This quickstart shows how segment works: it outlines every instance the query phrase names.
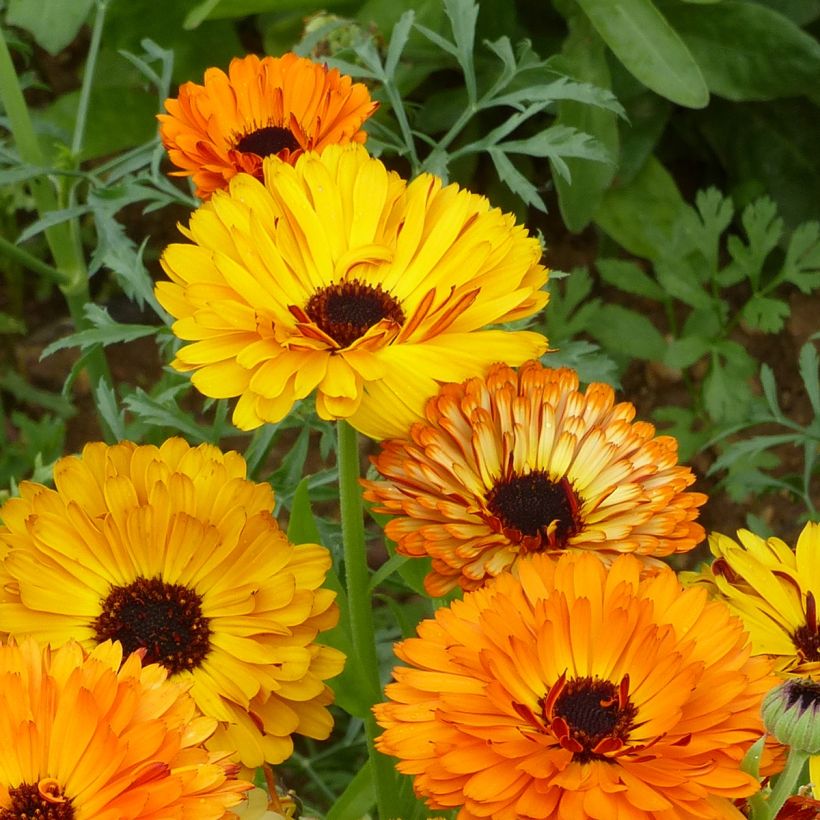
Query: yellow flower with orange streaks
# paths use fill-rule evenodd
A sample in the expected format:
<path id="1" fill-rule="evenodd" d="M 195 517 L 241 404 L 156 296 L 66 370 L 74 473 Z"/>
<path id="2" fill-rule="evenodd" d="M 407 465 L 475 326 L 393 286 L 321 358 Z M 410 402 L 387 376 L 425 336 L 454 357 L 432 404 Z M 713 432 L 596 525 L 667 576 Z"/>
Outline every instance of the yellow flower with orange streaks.
<path id="1" fill-rule="evenodd" d="M 484 330 L 485 326 L 531 316 L 547 303 L 540 242 L 483 198 L 424 173 L 408 184 L 356 144 L 302 155 L 294 166 L 266 160 L 264 184 L 247 174 L 234 177 L 226 193 L 218 193 L 193 214 L 186 234 L 194 244 L 171 244 L 161 260 L 171 281 L 157 283 L 157 298 L 176 320 L 172 331 L 188 343 L 178 351 L 173 367 L 193 372 L 192 381 L 200 392 L 214 398 L 239 397 L 232 419 L 239 429 L 251 429 L 284 418 L 296 401 L 316 392 L 316 411 L 325 419 L 343 418 L 374 439 L 400 434 L 418 416 L 440 382 L 461 379 L 500 358 L 516 364 L 545 352 L 547 341 L 541 334 L 527 331 Z"/>
<path id="2" fill-rule="evenodd" d="M 124 659 L 120 643 L 103 642 L 88 654 L 74 641 L 56 650 L 41 647 L 30 638 L 19 644 L 0 644 L 0 818 L 47 818 L 51 820 L 125 820 L 194 817 L 205 820 L 234 816 L 226 811 L 239 803 L 251 784 L 235 778 L 239 767 L 226 761 L 227 753 L 208 753 L 201 745 L 215 729 L 216 721 L 199 715 L 184 685 L 166 680 L 167 671 L 157 664 L 143 666 L 138 652 Z"/>
<path id="3" fill-rule="evenodd" d="M 205 73 L 203 86 L 189 81 L 180 86 L 178 96 L 165 101 L 167 113 L 158 115 L 161 139 L 173 164 L 180 168 L 174 175 L 193 177 L 198 198 L 208 199 L 215 190 L 224 189 L 232 177 L 243 171 L 261 178 L 263 159 L 272 155 L 292 164 L 303 151 L 320 150 L 331 144 L 364 143 L 366 135 L 361 126 L 377 107 L 364 85 L 309 59 L 289 53 L 279 57 L 259 57 L 252 55 L 232 60 L 227 74 L 218 68 L 209 68 Z"/>
<path id="4" fill-rule="evenodd" d="M 513 567 L 520 556 L 538 551 L 555 555 L 566 549 L 594 550 L 607 561 L 624 552 L 652 558 L 692 549 L 705 535 L 695 518 L 707 496 L 685 490 L 696 479 L 689 468 L 677 465 L 677 442 L 671 436 L 656 436 L 652 424 L 634 421 L 635 409 L 631 403 L 615 403 L 613 388 L 597 382 L 580 392 L 577 374 L 569 369 L 549 369 L 530 361 L 517 372 L 505 364 L 492 365 L 485 378 L 473 377 L 460 384 L 447 384 L 426 404 L 425 421 L 414 424 L 402 437 L 383 442 L 372 462 L 385 481 L 364 481 L 365 497 L 376 504 L 376 510 L 394 515 L 385 530 L 403 555 L 432 557 L 432 570 L 424 581 L 430 595 L 443 595 L 458 585 L 469 591 Z"/>
<path id="5" fill-rule="evenodd" d="M 376 743 L 381 752 L 397 757 L 399 770 L 414 777 L 414 788 L 431 809 L 459 809 L 458 820 L 601 820 L 608 817 L 635 820 L 686 820 L 743 817 L 731 801 L 757 792 L 759 781 L 739 768 L 745 752 L 762 734 L 760 703 L 774 681 L 766 658 L 750 658 L 749 637 L 725 604 L 709 600 L 705 590 L 682 589 L 673 571 L 665 567 L 642 578 L 643 564 L 633 556 L 619 556 L 609 568 L 593 554 L 575 552 L 554 559 L 540 554 L 519 562 L 516 573 L 506 573 L 419 624 L 418 635 L 397 645 L 396 654 L 407 666 L 394 668 L 395 681 L 387 686 L 388 701 L 373 708 L 384 732 Z"/>
<path id="6" fill-rule="evenodd" d="M 333 721 L 326 708 L 333 696 L 325 680 L 342 671 L 343 655 L 315 642 L 319 633 L 335 625 L 338 615 L 333 592 L 321 587 L 332 561 L 327 550 L 316 544 L 291 545 L 271 514 L 274 502 L 271 486 L 248 481 L 243 457 L 206 444 L 193 448 L 180 439 L 170 439 L 158 447 L 124 442 L 114 445 L 87 444 L 80 457 L 61 458 L 54 467 L 55 491 L 34 483 L 22 482 L 19 496 L 0 508 L 0 552 L 3 594 L 0 598 L 0 632 L 18 636 L 29 634 L 56 647 L 74 638 L 89 649 L 107 640 L 119 640 L 127 653 L 143 648 L 146 662 L 163 665 L 172 680 L 189 684 L 191 695 L 203 714 L 220 721 L 209 747 L 236 751 L 246 767 L 280 762 L 291 754 L 293 732 L 324 740 L 329 735 Z"/>

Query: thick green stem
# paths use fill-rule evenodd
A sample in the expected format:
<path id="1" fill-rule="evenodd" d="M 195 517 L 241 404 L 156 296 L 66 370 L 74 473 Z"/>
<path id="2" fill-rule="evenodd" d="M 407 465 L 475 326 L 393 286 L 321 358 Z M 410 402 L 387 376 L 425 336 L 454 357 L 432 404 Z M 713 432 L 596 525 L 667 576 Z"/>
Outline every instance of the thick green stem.
<path id="1" fill-rule="evenodd" d="M 89 326 L 84 313 L 84 305 L 90 301 L 87 269 L 82 249 L 77 239 L 79 231 L 75 220 L 68 220 L 45 229 L 44 233 L 60 279 L 60 287 L 65 297 L 71 317 L 76 329 L 81 330 Z M 0 94 L 20 158 L 25 162 L 42 167 L 45 162 L 4 36 L 0 36 Z M 29 184 L 40 217 L 59 208 L 56 191 L 50 181 L 44 176 L 32 178 Z M 93 390 L 102 381 L 111 386 L 111 379 L 103 349 L 99 347 L 91 351 L 86 361 L 86 368 Z M 100 422 L 105 436 L 112 435 L 101 415 Z M 90 55 L 92 65 L 96 55 Z M 99 49 L 99 37 L 95 45 Z"/>
<path id="2" fill-rule="evenodd" d="M 805 752 L 796 750 L 792 748 L 789 752 L 785 768 L 777 778 L 768 801 L 769 818 L 775 818 L 788 797 L 796 792 L 796 787 L 804 766 L 810 756 Z"/>
<path id="3" fill-rule="evenodd" d="M 63 277 L 60 271 L 52 267 L 0 235 L 0 254 L 1 254 L 19 263 L 22 267 L 40 275 L 52 282 L 59 285 L 63 283 Z"/>
<path id="4" fill-rule="evenodd" d="M 339 420 L 337 424 L 337 451 L 341 515 L 350 634 L 355 657 L 348 661 L 356 664 L 370 705 L 382 700 L 382 696 L 376 648 L 371 596 L 369 592 L 369 569 L 367 559 L 361 491 L 359 483 L 360 464 L 356 431 L 346 422 Z M 402 816 L 398 803 L 399 778 L 391 760 L 377 751 L 374 742 L 379 730 L 372 712 L 368 712 L 365 723 L 368 752 L 373 775 L 380 818 L 388 820 Z"/>

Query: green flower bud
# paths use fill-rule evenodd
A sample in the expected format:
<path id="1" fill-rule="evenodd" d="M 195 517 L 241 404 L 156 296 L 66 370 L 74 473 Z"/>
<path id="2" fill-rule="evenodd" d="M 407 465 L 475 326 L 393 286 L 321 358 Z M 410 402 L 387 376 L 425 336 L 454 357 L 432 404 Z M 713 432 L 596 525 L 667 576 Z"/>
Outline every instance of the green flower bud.
<path id="1" fill-rule="evenodd" d="M 781 743 L 789 746 L 793 749 L 813 755 L 820 753 L 820 683 L 807 678 L 791 678 L 773 689 L 765 696 L 762 706 L 762 714 L 766 730 Z"/>

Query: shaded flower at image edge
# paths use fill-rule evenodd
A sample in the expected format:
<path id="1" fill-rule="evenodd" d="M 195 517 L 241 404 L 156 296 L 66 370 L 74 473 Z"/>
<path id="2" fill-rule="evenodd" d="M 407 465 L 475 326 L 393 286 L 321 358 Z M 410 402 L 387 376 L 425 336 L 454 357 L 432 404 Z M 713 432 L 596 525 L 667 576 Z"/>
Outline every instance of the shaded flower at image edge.
<path id="1" fill-rule="evenodd" d="M 248 481 L 243 457 L 206 444 L 192 448 L 179 438 L 156 446 L 87 444 L 81 456 L 60 459 L 54 467 L 55 491 L 31 482 L 20 483 L 21 497 L 7 501 L 0 511 L 0 632 L 59 645 L 74 638 L 90 649 L 107 640 L 120 640 L 126 652 L 144 648 L 146 662 L 162 664 L 172 680 L 190 684 L 190 693 L 202 713 L 220 722 L 209 746 L 234 751 L 247 767 L 280 762 L 291 754 L 293 732 L 320 739 L 329 735 L 333 722 L 326 708 L 333 696 L 325 680 L 341 672 L 344 657 L 337 650 L 315 643 L 319 633 L 335 625 L 338 615 L 333 592 L 321 587 L 332 561 L 326 549 L 315 544 L 291 545 L 271 515 L 274 504 L 271 486 Z"/>
<path id="2" fill-rule="evenodd" d="M 423 411 L 424 403 L 442 381 L 458 381 L 500 359 L 516 364 L 545 352 L 548 341 L 538 332 L 482 329 L 489 325 L 529 317 L 542 308 L 548 298 L 540 243 L 484 198 L 425 173 L 407 183 L 356 144 L 302 155 L 293 167 L 274 158 L 264 161 L 265 184 L 244 173 L 194 213 L 185 232 L 192 244 L 170 244 L 161 262 L 171 281 L 157 283 L 157 298 L 175 319 L 173 333 L 188 343 L 178 350 L 173 367 L 191 372 L 194 386 L 212 398 L 238 398 L 232 420 L 242 430 L 283 419 L 297 401 L 315 392 L 317 413 L 324 419 L 347 418 L 354 427 L 375 439 L 401 434 Z"/>
<path id="3" fill-rule="evenodd" d="M 123 659 L 122 646 L 105 641 L 87 653 L 74 641 L 54 650 L 40 647 L 32 638 L 17 644 L 0 645 L 0 818 L 48 818 L 54 820 L 133 820 L 137 818 L 194 817 L 206 820 L 232 816 L 225 811 L 240 802 L 250 783 L 236 780 L 238 766 L 226 762 L 227 753 L 209 753 L 200 746 L 215 729 L 216 721 L 199 715 L 183 684 L 166 681 L 167 671 L 157 664 L 143 666 L 138 652 Z"/>
<path id="4" fill-rule="evenodd" d="M 261 178 L 263 159 L 271 155 L 291 164 L 303 151 L 320 150 L 328 145 L 365 142 L 366 135 L 361 126 L 377 107 L 364 85 L 309 59 L 289 53 L 279 57 L 259 57 L 250 55 L 232 60 L 227 74 L 216 67 L 205 71 L 204 85 L 188 82 L 180 86 L 178 96 L 165 101 L 167 113 L 158 115 L 161 138 L 172 162 L 179 168 L 173 175 L 192 176 L 199 198 L 208 199 L 215 190 L 224 189 L 233 176 L 244 172 Z"/>
<path id="5" fill-rule="evenodd" d="M 732 801 L 753 794 L 760 785 L 738 765 L 751 744 L 762 735 L 760 703 L 774 682 L 767 659 L 749 657 L 748 635 L 723 603 L 709 601 L 704 590 L 683 590 L 670 568 L 642 578 L 642 563 L 633 556 L 619 556 L 608 569 L 594 554 L 569 553 L 556 560 L 542 554 L 520 561 L 516 573 L 505 573 L 419 625 L 418 636 L 397 644 L 396 655 L 409 666 L 395 668 L 386 703 L 373 707 L 384 732 L 376 744 L 381 751 L 399 758 L 398 769 L 414 778 L 415 789 L 432 809 L 460 808 L 458 819 L 484 818 L 503 820 L 622 818 L 650 820 L 693 820 L 697 817 L 742 818 Z"/>
<path id="6" fill-rule="evenodd" d="M 363 481 L 364 497 L 375 503 L 375 510 L 393 515 L 385 530 L 403 555 L 432 557 L 432 570 L 425 580 L 427 592 L 440 597 L 458 585 L 469 591 L 514 566 L 519 557 L 539 551 L 556 555 L 567 549 L 593 550 L 608 560 L 627 552 L 654 558 L 690 550 L 704 538 L 704 529 L 694 520 L 707 496 L 685 490 L 696 480 L 690 469 L 677 463 L 677 441 L 669 436 L 656 436 L 652 424 L 633 421 L 636 409 L 629 402 L 616 403 L 611 386 L 594 382 L 582 393 L 575 371 L 547 368 L 530 361 L 517 371 L 505 364 L 492 365 L 484 378 L 473 377 L 460 384 L 446 384 L 426 404 L 424 420 L 416 423 L 401 437 L 382 442 L 380 453 L 371 459 L 384 480 Z"/>

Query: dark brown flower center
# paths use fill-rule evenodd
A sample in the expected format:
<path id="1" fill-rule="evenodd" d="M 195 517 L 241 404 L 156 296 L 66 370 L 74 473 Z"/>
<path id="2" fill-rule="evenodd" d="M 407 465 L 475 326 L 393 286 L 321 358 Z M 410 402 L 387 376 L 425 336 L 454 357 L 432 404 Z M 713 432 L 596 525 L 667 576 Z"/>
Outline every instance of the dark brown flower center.
<path id="1" fill-rule="evenodd" d="M 563 675 L 551 689 L 543 703 L 544 717 L 562 747 L 573 752 L 573 759 L 578 762 L 587 762 L 593 759 L 605 759 L 606 752 L 614 752 L 625 746 L 630 731 L 633 727 L 637 710 L 631 703 L 628 696 L 629 679 L 627 675 L 617 687 L 611 681 L 588 677 L 575 678 L 567 680 Z"/>
<path id="2" fill-rule="evenodd" d="M 0 820 L 49 820 L 73 820 L 75 813 L 70 799 L 65 797 L 57 781 L 50 779 L 43 779 L 37 784 L 22 783 L 16 787 L 9 787 L 8 791 L 10 803 L 10 807 L 0 809 Z"/>
<path id="3" fill-rule="evenodd" d="M 808 592 L 806 598 L 806 623 L 795 631 L 792 636 L 792 640 L 802 661 L 812 662 L 820 661 L 820 631 L 818 627 L 816 604 L 813 592 Z"/>
<path id="4" fill-rule="evenodd" d="M 275 155 L 286 149 L 292 152 L 300 148 L 300 144 L 289 129 L 278 126 L 265 126 L 242 136 L 235 145 L 236 149 L 244 153 L 252 153 L 264 158 L 268 156 Z"/>
<path id="5" fill-rule="evenodd" d="M 795 678 L 787 680 L 783 687 L 783 692 L 786 698 L 788 709 L 798 703 L 800 711 L 805 711 L 809 709 L 820 709 L 820 684 L 809 679 L 803 679 Z"/>
<path id="6" fill-rule="evenodd" d="M 579 501 L 568 480 L 564 478 L 557 482 L 552 481 L 544 471 L 538 470 L 526 474 L 514 475 L 498 482 L 487 494 L 487 507 L 491 514 L 499 519 L 506 534 L 514 541 L 520 541 L 526 536 L 538 538 L 534 548 L 562 548 L 570 537 L 580 530 L 580 521 L 578 513 Z"/>
<path id="7" fill-rule="evenodd" d="M 405 318 L 399 302 L 379 286 L 366 284 L 356 279 L 352 279 L 328 286 L 312 295 L 305 309 L 306 313 L 315 324 L 342 347 L 347 347 L 366 333 L 368 329 L 383 319 L 388 319 L 398 324 L 402 324 Z"/>
<path id="8" fill-rule="evenodd" d="M 97 641 L 120 640 L 126 655 L 143 647 L 146 651 L 143 663 L 161 663 L 171 674 L 196 668 L 208 654 L 210 649 L 210 635 L 209 620 L 202 615 L 201 598 L 197 593 L 183 585 L 165 583 L 159 578 L 149 579 L 139 578 L 128 586 L 112 588 L 102 604 L 102 611 L 92 624 Z"/>

